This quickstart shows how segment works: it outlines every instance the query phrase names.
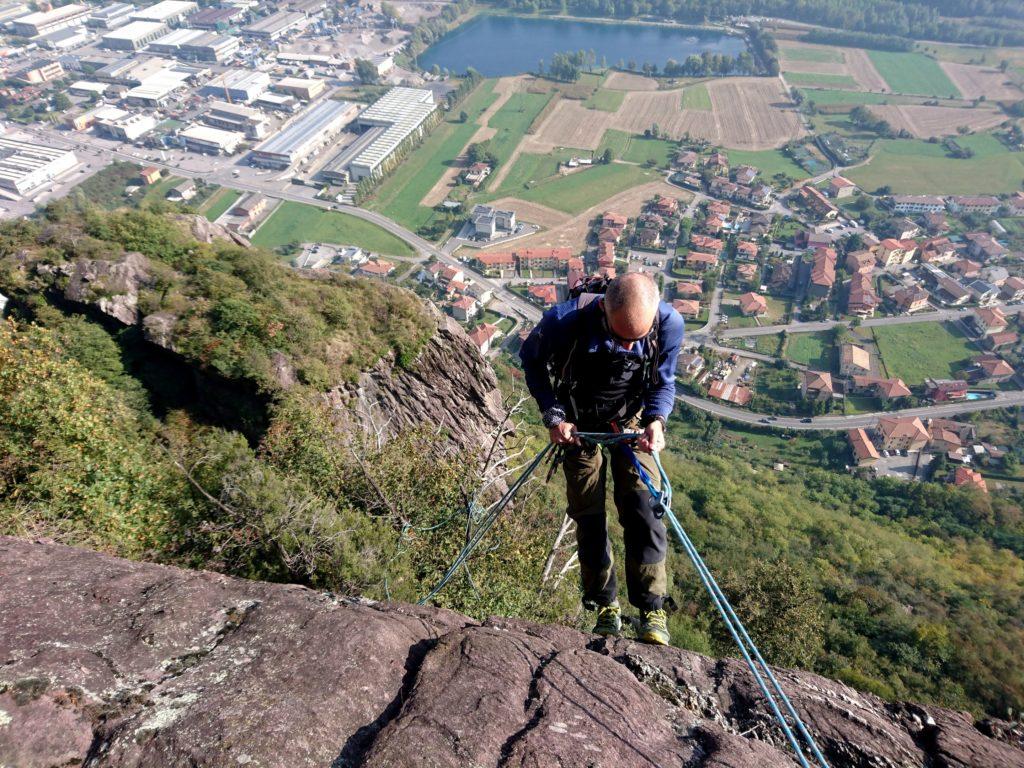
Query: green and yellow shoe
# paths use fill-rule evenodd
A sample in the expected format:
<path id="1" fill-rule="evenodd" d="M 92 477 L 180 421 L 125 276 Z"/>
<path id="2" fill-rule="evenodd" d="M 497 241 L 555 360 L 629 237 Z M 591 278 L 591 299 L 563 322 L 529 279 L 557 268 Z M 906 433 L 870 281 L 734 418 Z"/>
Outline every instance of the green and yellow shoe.
<path id="1" fill-rule="evenodd" d="M 670 636 L 667 626 L 667 611 L 658 609 L 641 613 L 640 624 L 638 631 L 638 638 L 641 642 L 656 645 L 670 645 Z"/>
<path id="2" fill-rule="evenodd" d="M 620 635 L 622 629 L 621 612 L 619 604 L 617 602 L 607 606 L 598 606 L 597 620 L 593 630 L 593 633 L 607 637 L 616 637 Z"/>

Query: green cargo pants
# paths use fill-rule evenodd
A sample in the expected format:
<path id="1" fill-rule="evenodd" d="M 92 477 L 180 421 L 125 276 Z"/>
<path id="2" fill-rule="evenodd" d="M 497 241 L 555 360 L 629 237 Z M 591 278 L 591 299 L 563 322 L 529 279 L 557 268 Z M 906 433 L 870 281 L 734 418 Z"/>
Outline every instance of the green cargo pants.
<path id="1" fill-rule="evenodd" d="M 563 468 L 566 480 L 568 506 L 567 515 L 575 521 L 583 601 L 588 609 L 615 602 L 618 590 L 605 513 L 605 488 L 606 466 L 610 462 L 614 487 L 613 496 L 624 535 L 626 580 L 629 603 L 641 611 L 661 609 L 667 590 L 665 561 L 667 538 L 664 522 L 655 515 L 650 493 L 633 465 L 627 450 L 620 446 L 609 447 L 607 457 L 598 446 L 566 446 Z M 637 458 L 658 485 L 658 472 L 650 455 L 636 451 Z"/>

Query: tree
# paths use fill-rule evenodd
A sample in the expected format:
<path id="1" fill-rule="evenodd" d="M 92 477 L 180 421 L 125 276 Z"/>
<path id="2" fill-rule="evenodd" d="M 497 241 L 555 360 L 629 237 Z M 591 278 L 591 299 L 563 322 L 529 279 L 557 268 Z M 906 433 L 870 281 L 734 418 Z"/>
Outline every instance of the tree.
<path id="1" fill-rule="evenodd" d="M 606 148 L 601 156 L 601 162 L 604 164 L 610 164 L 613 159 L 613 154 L 611 148 Z"/>
<path id="2" fill-rule="evenodd" d="M 356 73 L 362 83 L 373 84 L 379 82 L 379 73 L 377 67 L 369 60 L 357 58 L 355 62 Z"/>
<path id="3" fill-rule="evenodd" d="M 468 114 L 465 110 L 461 110 L 459 116 L 459 120 L 462 124 L 468 122 L 469 118 Z"/>
<path id="4" fill-rule="evenodd" d="M 62 92 L 58 92 L 54 97 L 53 101 L 54 107 L 57 111 L 63 112 L 71 108 L 72 102 L 66 94 Z"/>

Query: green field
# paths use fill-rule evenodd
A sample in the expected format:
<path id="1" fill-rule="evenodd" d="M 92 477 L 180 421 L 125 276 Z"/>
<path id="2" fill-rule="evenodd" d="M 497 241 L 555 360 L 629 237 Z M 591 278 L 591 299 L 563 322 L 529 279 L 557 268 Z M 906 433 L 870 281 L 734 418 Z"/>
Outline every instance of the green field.
<path id="1" fill-rule="evenodd" d="M 513 93 L 508 100 L 488 121 L 488 126 L 496 130 L 489 142 L 490 151 L 497 157 L 499 167 L 507 162 L 534 120 L 552 98 L 552 94 Z"/>
<path id="2" fill-rule="evenodd" d="M 812 333 L 798 333 L 790 335 L 786 349 L 786 358 L 796 363 L 808 366 L 813 369 L 828 372 L 832 371 L 832 335 L 828 332 L 816 332 Z"/>
<path id="3" fill-rule="evenodd" d="M 232 207 L 243 194 L 237 190 L 226 188 L 221 188 L 211 195 L 207 200 L 200 208 L 200 212 L 210 221 L 214 221 Z"/>
<path id="4" fill-rule="evenodd" d="M 273 248 L 294 242 L 317 242 L 355 245 L 370 251 L 388 255 L 411 256 L 416 254 L 408 244 L 376 225 L 350 215 L 292 201 L 283 201 L 252 237 L 252 242 L 258 246 Z"/>
<path id="5" fill-rule="evenodd" d="M 586 99 L 583 103 L 587 108 L 611 112 L 616 112 L 622 105 L 626 92 L 599 88 L 594 93 L 590 98 Z"/>
<path id="6" fill-rule="evenodd" d="M 893 92 L 948 98 L 956 98 L 960 96 L 960 92 L 935 60 L 921 53 L 906 53 L 870 50 L 868 54 L 874 66 Z"/>
<path id="7" fill-rule="evenodd" d="M 536 185 L 530 189 L 516 193 L 516 197 L 525 201 L 534 202 L 571 214 L 576 214 L 596 205 L 614 195 L 631 187 L 656 180 L 660 177 L 656 171 L 644 169 L 638 166 L 620 163 L 612 163 L 607 165 L 599 165 L 565 176 L 556 177 Z"/>
<path id="8" fill-rule="evenodd" d="M 821 63 L 844 63 L 844 58 L 841 52 L 832 48 L 818 48 L 792 47 L 782 46 L 781 49 L 784 58 L 796 61 L 803 61 Z"/>
<path id="9" fill-rule="evenodd" d="M 414 230 L 429 221 L 433 213 L 431 209 L 420 205 L 420 201 L 441 177 L 445 171 L 460 154 L 479 127 L 476 121 L 498 96 L 493 91 L 494 80 L 485 80 L 453 112 L 450 119 L 439 124 L 421 145 L 414 151 L 379 185 L 367 207 L 377 210 L 407 227 Z M 457 121 L 460 111 L 467 112 L 468 120 L 464 123 Z"/>
<path id="10" fill-rule="evenodd" d="M 856 88 L 858 84 L 852 76 L 820 73 L 792 72 L 783 72 L 784 76 L 789 83 L 795 85 L 816 85 L 838 87 L 845 86 L 851 88 Z"/>
<path id="11" fill-rule="evenodd" d="M 851 169 L 845 175 L 869 192 L 883 186 L 890 186 L 895 193 L 920 194 L 990 194 L 1011 193 L 1019 189 L 1024 173 L 1024 153 L 1012 153 L 991 134 L 957 137 L 957 142 L 973 150 L 976 156 L 969 159 L 950 159 L 941 145 L 915 140 L 880 140 L 874 145 L 871 161 L 866 165 Z"/>
<path id="12" fill-rule="evenodd" d="M 701 83 L 691 87 L 685 88 L 682 92 L 681 100 L 683 109 L 687 109 L 701 111 L 712 111 L 712 104 L 709 93 L 705 84 Z"/>
<path id="13" fill-rule="evenodd" d="M 747 151 L 728 149 L 728 155 L 730 163 L 733 167 L 740 165 L 749 165 L 760 169 L 761 173 L 757 180 L 769 183 L 775 174 L 782 173 L 796 180 L 801 180 L 810 176 L 807 172 L 779 150 Z"/>
<path id="14" fill-rule="evenodd" d="M 609 128 L 605 133 L 596 154 L 600 156 L 606 148 L 610 148 L 615 159 L 621 159 L 627 162 L 640 163 L 652 162 L 660 166 L 666 166 L 677 149 L 676 143 L 672 141 L 661 139 L 648 138 Z"/>
<path id="15" fill-rule="evenodd" d="M 539 183 L 557 177 L 560 162 L 567 160 L 576 153 L 572 150 L 562 150 L 549 154 L 520 154 L 498 188 L 497 193 L 502 195 L 507 194 L 514 195 Z"/>
<path id="16" fill-rule="evenodd" d="M 889 376 L 902 378 L 907 385 L 921 384 L 927 377 L 942 378 L 953 378 L 956 373 L 963 368 L 967 360 L 979 353 L 957 327 L 948 323 L 923 322 L 901 325 L 872 327 L 879 353 Z"/>

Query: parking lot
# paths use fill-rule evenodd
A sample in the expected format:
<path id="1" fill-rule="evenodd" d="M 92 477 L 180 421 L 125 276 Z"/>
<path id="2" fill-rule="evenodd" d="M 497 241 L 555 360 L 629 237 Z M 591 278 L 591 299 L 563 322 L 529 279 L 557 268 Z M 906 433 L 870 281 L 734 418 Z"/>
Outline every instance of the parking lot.
<path id="1" fill-rule="evenodd" d="M 872 465 L 877 477 L 891 477 L 905 480 L 924 479 L 927 474 L 932 458 L 932 453 L 912 451 L 906 457 L 897 453 L 892 453 L 887 457 L 883 455 Z"/>

